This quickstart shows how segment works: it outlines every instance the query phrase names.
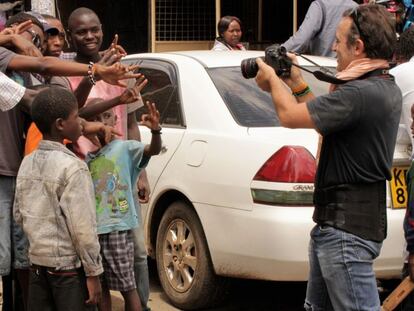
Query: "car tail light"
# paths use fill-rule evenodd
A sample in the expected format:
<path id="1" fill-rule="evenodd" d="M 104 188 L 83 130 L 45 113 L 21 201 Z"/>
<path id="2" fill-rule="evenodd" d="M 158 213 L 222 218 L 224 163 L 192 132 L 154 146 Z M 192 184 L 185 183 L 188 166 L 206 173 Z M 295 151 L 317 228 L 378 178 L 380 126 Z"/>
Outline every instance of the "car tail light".
<path id="1" fill-rule="evenodd" d="M 255 175 L 254 180 L 277 182 L 300 183 L 313 183 L 314 181 L 316 169 L 316 162 L 314 157 L 306 148 L 297 146 L 284 146 L 272 155 L 259 170 Z"/>
<path id="2" fill-rule="evenodd" d="M 254 202 L 263 204 L 282 205 L 312 205 L 313 190 L 314 188 L 313 184 L 316 170 L 316 162 L 314 157 L 306 148 L 298 146 L 284 146 L 272 155 L 259 170 L 254 177 L 251 190 Z M 274 189 L 274 187 L 268 187 L 272 189 L 261 189 L 258 187 L 264 183 L 255 183 L 255 181 L 260 182 L 266 182 L 277 183 L 279 189 Z"/>

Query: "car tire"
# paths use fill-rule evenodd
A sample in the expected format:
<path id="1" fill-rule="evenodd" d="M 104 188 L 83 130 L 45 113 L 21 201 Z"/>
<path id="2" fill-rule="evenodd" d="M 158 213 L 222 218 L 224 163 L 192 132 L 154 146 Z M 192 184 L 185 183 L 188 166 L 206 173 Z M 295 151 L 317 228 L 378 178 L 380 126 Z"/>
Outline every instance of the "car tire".
<path id="1" fill-rule="evenodd" d="M 228 283 L 226 279 L 215 275 L 210 256 L 205 236 L 199 219 L 193 208 L 183 201 L 176 201 L 170 205 L 162 217 L 157 234 L 156 257 L 158 271 L 160 282 L 166 294 L 174 306 L 186 310 L 195 310 L 210 307 L 219 304 L 226 296 Z"/>

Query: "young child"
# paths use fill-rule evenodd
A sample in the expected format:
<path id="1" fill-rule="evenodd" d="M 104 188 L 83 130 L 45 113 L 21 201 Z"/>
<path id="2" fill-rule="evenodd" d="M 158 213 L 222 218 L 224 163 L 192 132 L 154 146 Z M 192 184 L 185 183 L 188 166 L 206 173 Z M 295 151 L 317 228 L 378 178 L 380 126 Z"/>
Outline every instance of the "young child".
<path id="1" fill-rule="evenodd" d="M 64 139 L 76 141 L 82 133 L 81 121 L 78 115 L 78 108 L 76 99 L 72 93 L 62 88 L 51 88 L 40 92 L 33 102 L 31 110 L 33 120 L 41 132 L 43 137 L 38 149 L 24 159 L 18 172 L 14 207 L 15 221 L 21 225 L 29 241 L 29 257 L 31 265 L 28 308 L 33 311 L 55 310 L 59 311 L 82 310 L 95 310 L 95 305 L 100 300 L 101 290 L 99 276 L 103 271 L 101 260 L 99 243 L 96 228 L 95 197 L 92 180 L 86 164 L 78 158 L 62 144 Z"/>
<path id="2" fill-rule="evenodd" d="M 102 299 L 99 305 L 99 311 L 111 311 L 111 303 L 110 290 L 120 291 L 124 298 L 126 310 L 136 311 L 141 309 L 140 299 L 136 290 L 134 271 L 134 251 L 132 230 L 138 226 L 138 217 L 133 194 L 139 173 L 147 164 L 151 156 L 160 153 L 161 143 L 159 120 L 159 113 L 154 105 L 146 102 L 149 114 L 143 115 L 141 124 L 150 127 L 152 134 L 151 144 L 146 145 L 134 140 L 127 140 L 115 139 L 95 153 L 89 153 L 86 158 L 92 177 L 95 188 L 96 202 L 96 209 L 99 240 L 101 247 L 101 254 L 103 259 L 104 273 L 102 283 Z M 98 120 L 108 126 L 115 126 L 117 119 L 112 109 L 98 115 Z M 88 104 L 98 104 L 99 99 L 95 99 L 93 103 Z"/>

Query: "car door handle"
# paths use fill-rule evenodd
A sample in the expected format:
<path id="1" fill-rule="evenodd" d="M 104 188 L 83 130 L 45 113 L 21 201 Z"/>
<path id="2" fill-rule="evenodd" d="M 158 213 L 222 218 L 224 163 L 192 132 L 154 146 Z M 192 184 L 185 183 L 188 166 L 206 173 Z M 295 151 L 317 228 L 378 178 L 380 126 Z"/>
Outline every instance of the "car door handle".
<path id="1" fill-rule="evenodd" d="M 161 147 L 160 154 L 165 153 L 169 150 L 168 149 L 166 145 L 164 145 Z"/>

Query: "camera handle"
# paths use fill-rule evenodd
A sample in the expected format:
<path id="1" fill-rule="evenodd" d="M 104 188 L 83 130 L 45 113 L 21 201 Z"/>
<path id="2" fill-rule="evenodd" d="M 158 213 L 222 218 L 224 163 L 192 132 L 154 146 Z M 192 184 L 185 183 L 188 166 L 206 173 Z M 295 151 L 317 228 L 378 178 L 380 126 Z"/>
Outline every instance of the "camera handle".
<path id="1" fill-rule="evenodd" d="M 320 68 L 318 69 L 320 70 L 312 71 L 306 68 L 292 62 L 291 61 L 291 65 L 292 65 L 311 74 L 317 79 L 324 82 L 335 84 L 342 84 L 347 82 L 347 81 L 336 78 L 334 75 L 328 68 L 321 66 L 315 62 L 306 57 L 299 53 L 295 52 L 290 52 L 297 56 L 301 57 L 307 61 Z"/>

